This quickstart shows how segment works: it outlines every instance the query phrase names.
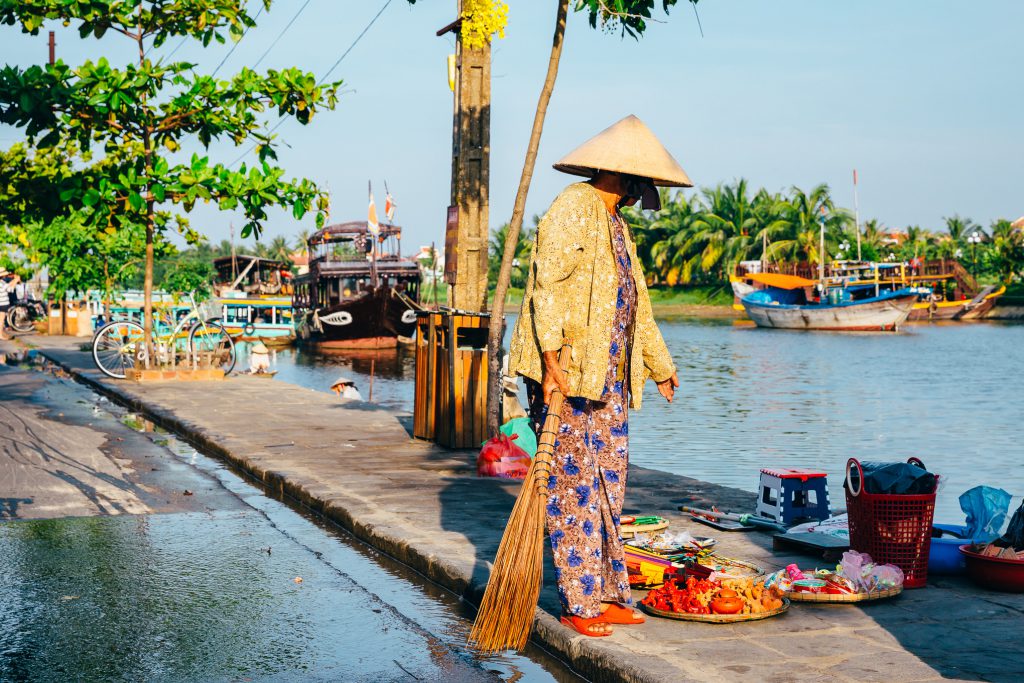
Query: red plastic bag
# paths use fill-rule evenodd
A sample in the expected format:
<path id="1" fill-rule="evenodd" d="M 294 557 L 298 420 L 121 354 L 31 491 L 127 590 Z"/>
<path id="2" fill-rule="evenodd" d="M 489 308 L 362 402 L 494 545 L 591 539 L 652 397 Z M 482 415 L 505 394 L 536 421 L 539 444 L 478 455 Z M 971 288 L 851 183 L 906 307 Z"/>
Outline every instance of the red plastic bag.
<path id="1" fill-rule="evenodd" d="M 530 456 L 514 442 L 515 436 L 510 437 L 504 434 L 500 434 L 484 443 L 477 460 L 478 477 L 494 477 L 524 479 L 532 462 Z"/>

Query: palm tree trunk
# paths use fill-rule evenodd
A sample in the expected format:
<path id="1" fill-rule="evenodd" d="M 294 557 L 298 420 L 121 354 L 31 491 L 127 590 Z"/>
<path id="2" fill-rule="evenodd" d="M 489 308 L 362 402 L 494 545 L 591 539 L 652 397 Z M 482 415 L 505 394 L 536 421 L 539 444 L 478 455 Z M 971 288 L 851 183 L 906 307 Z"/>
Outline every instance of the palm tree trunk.
<path id="1" fill-rule="evenodd" d="M 515 200 L 512 217 L 506 234 L 501 264 L 497 280 L 489 324 L 488 351 L 489 364 L 488 373 L 488 431 L 491 436 L 497 434 L 499 428 L 501 359 L 504 328 L 504 307 L 512 267 L 524 214 L 526 201 L 534 169 L 547 108 L 557 76 L 566 23 L 568 0 L 559 0 L 556 23 L 546 76 L 539 98 L 520 182 Z"/>

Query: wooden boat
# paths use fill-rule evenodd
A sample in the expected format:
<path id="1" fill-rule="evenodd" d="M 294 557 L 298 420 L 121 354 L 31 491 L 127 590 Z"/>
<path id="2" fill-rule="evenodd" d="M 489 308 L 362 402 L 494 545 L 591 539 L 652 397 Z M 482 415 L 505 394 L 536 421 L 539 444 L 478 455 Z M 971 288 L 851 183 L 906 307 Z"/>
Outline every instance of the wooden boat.
<path id="1" fill-rule="evenodd" d="M 987 286 L 972 298 L 960 300 L 948 300 L 932 295 L 924 298 L 914 305 L 909 320 L 914 321 L 943 320 L 972 320 L 984 318 L 1006 291 L 1006 287 Z"/>
<path id="2" fill-rule="evenodd" d="M 881 292 L 876 295 L 870 286 L 825 288 L 822 296 L 816 300 L 813 293 L 820 287 L 818 282 L 796 276 L 767 273 L 761 273 L 748 276 L 764 287 L 742 298 L 741 302 L 748 315 L 758 327 L 783 329 L 850 331 L 894 331 L 905 322 L 920 293 L 916 288 L 910 288 Z"/>
<path id="3" fill-rule="evenodd" d="M 289 297 L 293 292 L 291 267 L 291 263 L 248 255 L 236 255 L 214 259 L 213 263 L 215 274 L 214 294 L 219 297 L 232 298 Z"/>
<path id="4" fill-rule="evenodd" d="M 951 259 L 914 259 L 908 262 L 888 262 L 836 261 L 825 265 L 818 274 L 816 267 L 807 263 L 783 264 L 752 261 L 741 262 L 729 279 L 735 295 L 734 309 L 745 310 L 740 300 L 762 286 L 751 277 L 762 272 L 789 274 L 807 278 L 823 277 L 829 287 L 872 288 L 876 296 L 886 291 L 895 291 L 906 288 L 916 288 L 920 296 L 912 309 L 907 321 L 952 320 L 971 320 L 986 317 L 1006 291 L 1004 287 L 982 287 L 958 261 Z"/>
<path id="5" fill-rule="evenodd" d="M 310 255 L 309 272 L 296 278 L 293 300 L 297 338 L 328 348 L 361 349 L 395 348 L 400 337 L 411 337 L 415 330 L 419 298 L 420 272 L 417 263 L 400 256 L 401 227 L 382 223 L 376 238 L 370 233 L 366 222 L 349 222 L 325 227 L 310 237 L 308 247 Z"/>
<path id="6" fill-rule="evenodd" d="M 290 344 L 296 339 L 291 298 L 273 297 L 258 297 L 256 298 L 221 298 L 217 300 L 221 322 L 230 335 L 237 341 L 261 341 L 270 346 L 285 346 Z"/>

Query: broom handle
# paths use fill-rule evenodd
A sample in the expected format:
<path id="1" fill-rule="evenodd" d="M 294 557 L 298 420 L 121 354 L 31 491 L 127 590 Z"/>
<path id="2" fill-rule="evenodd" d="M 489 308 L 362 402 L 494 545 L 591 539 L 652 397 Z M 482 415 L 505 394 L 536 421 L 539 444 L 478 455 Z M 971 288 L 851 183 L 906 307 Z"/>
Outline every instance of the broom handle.
<path id="1" fill-rule="evenodd" d="M 553 460 L 554 441 L 560 422 L 560 415 L 565 397 L 557 387 L 552 394 L 543 425 L 533 467 L 534 486 L 538 493 L 546 499 L 548 495 L 548 482 L 551 471 Z M 559 354 L 559 365 L 564 374 L 567 370 L 571 360 L 572 342 L 568 339 L 564 339 Z"/>

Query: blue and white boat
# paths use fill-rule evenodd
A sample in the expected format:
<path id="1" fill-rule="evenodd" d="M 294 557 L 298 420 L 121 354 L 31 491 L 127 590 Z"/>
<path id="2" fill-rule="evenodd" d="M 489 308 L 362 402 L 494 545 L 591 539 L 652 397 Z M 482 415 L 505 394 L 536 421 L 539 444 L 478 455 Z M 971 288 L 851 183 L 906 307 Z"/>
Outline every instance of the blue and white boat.
<path id="1" fill-rule="evenodd" d="M 296 339 L 291 297 L 269 297 L 265 296 L 256 298 L 237 297 L 222 297 L 215 302 L 220 308 L 220 322 L 235 341 L 261 341 L 268 345 L 288 345 Z"/>
<path id="2" fill-rule="evenodd" d="M 922 292 L 922 287 L 909 287 L 886 291 L 877 291 L 873 285 L 854 286 L 821 284 L 817 281 L 794 276 L 771 273 L 748 274 L 759 288 L 743 297 L 741 303 L 750 318 L 759 327 L 783 329 L 848 331 L 894 331 L 906 321 Z"/>

